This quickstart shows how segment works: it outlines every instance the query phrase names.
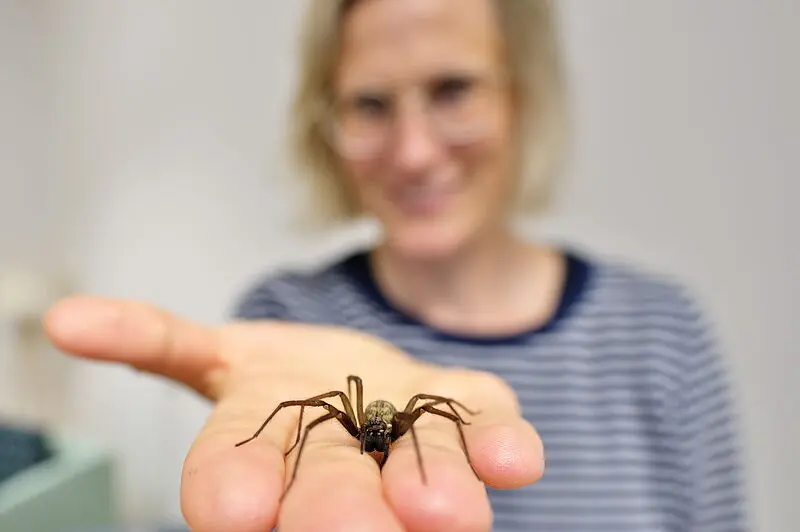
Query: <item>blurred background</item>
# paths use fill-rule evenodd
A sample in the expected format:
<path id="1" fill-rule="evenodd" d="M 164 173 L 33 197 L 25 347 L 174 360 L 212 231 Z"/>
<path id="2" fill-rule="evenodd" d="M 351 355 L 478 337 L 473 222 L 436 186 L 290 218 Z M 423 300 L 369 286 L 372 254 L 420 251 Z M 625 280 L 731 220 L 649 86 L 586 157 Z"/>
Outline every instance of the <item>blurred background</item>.
<path id="1" fill-rule="evenodd" d="M 292 232 L 288 224 L 296 210 L 282 138 L 285 110 L 294 83 L 297 22 L 306 2 L 267 0 L 0 0 L 0 417 L 16 425 L 57 434 L 71 465 L 59 473 L 74 483 L 78 477 L 103 493 L 95 512 L 117 512 L 119 521 L 180 523 L 179 481 L 183 458 L 210 407 L 190 393 L 130 369 L 71 360 L 49 348 L 37 329 L 38 319 L 54 298 L 76 291 L 148 300 L 195 320 L 215 322 L 225 319 L 235 296 L 253 277 L 288 262 L 310 262 L 372 237 L 369 224 L 312 238 Z M 755 529 L 773 532 L 797 531 L 800 509 L 792 493 L 800 468 L 797 318 L 800 215 L 792 208 L 800 193 L 796 172 L 800 164 L 800 4 L 795 0 L 602 0 L 563 0 L 563 30 L 571 77 L 577 133 L 570 176 L 556 213 L 529 226 L 531 234 L 566 241 L 682 278 L 695 290 L 715 321 L 733 374 L 743 423 Z M 0 530 L 16 532 L 9 517 L 25 500 L 43 496 L 16 476 L 0 485 Z M 35 472 L 25 482 L 41 482 L 57 471 Z"/>

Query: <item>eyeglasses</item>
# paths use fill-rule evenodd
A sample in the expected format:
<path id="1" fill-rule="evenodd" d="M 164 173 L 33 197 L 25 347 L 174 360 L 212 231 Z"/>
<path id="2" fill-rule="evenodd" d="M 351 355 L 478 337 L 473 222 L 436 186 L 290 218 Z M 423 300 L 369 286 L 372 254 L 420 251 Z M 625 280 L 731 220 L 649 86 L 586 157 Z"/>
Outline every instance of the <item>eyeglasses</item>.
<path id="1" fill-rule="evenodd" d="M 449 75 L 435 80 L 424 86 L 416 86 L 401 94 L 396 91 L 366 90 L 346 95 L 334 101 L 327 107 L 324 120 L 326 135 L 333 148 L 343 157 L 352 160 L 368 160 L 381 154 L 390 144 L 397 132 L 398 123 L 404 112 L 421 110 L 433 135 L 440 141 L 452 147 L 466 146 L 482 140 L 491 134 L 498 114 L 501 93 L 505 80 L 502 76 L 469 73 Z"/>

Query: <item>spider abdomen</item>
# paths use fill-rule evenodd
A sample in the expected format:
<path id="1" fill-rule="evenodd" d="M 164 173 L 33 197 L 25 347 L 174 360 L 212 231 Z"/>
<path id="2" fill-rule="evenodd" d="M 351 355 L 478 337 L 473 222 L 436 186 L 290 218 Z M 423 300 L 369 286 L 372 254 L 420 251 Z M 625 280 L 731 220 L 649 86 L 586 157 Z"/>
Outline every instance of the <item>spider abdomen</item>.
<path id="1" fill-rule="evenodd" d="M 368 404 L 365 410 L 366 425 L 371 424 L 378 420 L 382 421 L 386 425 L 390 428 L 394 419 L 395 415 L 397 411 L 393 404 L 385 400 L 375 400 Z"/>

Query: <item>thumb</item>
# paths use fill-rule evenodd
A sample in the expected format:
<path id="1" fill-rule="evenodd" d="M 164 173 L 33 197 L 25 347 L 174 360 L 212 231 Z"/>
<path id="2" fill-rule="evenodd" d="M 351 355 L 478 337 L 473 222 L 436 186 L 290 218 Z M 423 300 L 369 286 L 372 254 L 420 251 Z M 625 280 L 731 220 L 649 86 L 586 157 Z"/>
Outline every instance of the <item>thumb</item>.
<path id="1" fill-rule="evenodd" d="M 44 330 L 55 347 L 66 352 L 85 358 L 127 364 L 135 368 L 164 376 L 184 384 L 207 396 L 211 394 L 207 381 L 210 372 L 223 365 L 218 348 L 218 334 L 216 330 L 178 317 L 154 306 L 135 301 L 117 300 L 86 296 L 76 296 L 60 300 L 48 311 L 43 320 Z"/>

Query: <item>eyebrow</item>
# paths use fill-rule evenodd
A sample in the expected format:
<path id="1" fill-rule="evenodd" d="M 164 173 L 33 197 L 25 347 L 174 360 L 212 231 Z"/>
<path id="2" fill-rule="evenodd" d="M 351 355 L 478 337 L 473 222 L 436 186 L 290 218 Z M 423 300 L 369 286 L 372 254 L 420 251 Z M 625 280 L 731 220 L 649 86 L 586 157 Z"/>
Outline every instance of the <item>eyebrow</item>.
<path id="1" fill-rule="evenodd" d="M 439 83 L 444 80 L 454 78 L 474 78 L 483 74 L 488 74 L 490 69 L 476 65 L 468 65 L 470 66 L 447 67 L 426 77 L 420 83 L 427 86 L 432 84 Z M 341 90 L 341 96 L 349 97 L 360 94 L 369 94 L 393 92 L 398 88 L 390 82 L 372 81 L 365 81 L 360 83 L 356 82 L 349 86 Z"/>

